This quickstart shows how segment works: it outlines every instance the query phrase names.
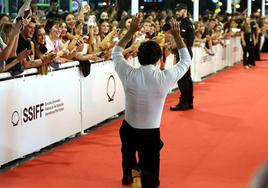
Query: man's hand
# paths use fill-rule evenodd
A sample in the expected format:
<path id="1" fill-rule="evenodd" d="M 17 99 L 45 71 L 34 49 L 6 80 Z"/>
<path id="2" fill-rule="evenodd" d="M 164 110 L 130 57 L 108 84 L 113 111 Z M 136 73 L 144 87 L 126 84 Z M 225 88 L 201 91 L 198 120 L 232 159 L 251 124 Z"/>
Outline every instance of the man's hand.
<path id="1" fill-rule="evenodd" d="M 140 30 L 141 26 L 142 17 L 141 14 L 138 13 L 137 15 L 132 18 L 132 23 L 131 21 L 130 27 L 128 31 L 118 43 L 118 46 L 122 46 L 120 47 L 125 48 L 127 44 L 132 38 L 136 32 Z"/>
<path id="2" fill-rule="evenodd" d="M 174 39 L 177 47 L 178 49 L 185 48 L 186 46 L 180 35 L 180 25 L 176 20 L 172 19 L 170 23 L 171 25 L 171 27 L 170 32 Z"/>
<path id="3" fill-rule="evenodd" d="M 19 35 L 22 27 L 22 20 L 20 20 L 16 22 L 14 26 L 14 28 L 12 32 L 13 32 L 12 35 L 12 36 Z"/>
<path id="4" fill-rule="evenodd" d="M 180 23 L 178 22 L 174 19 L 172 19 L 170 23 L 171 27 L 170 32 L 173 36 L 178 35 L 176 36 L 180 36 Z"/>
<path id="5" fill-rule="evenodd" d="M 130 25 L 129 31 L 134 33 L 140 30 L 141 26 L 142 17 L 140 13 L 139 13 L 134 16 Z"/>

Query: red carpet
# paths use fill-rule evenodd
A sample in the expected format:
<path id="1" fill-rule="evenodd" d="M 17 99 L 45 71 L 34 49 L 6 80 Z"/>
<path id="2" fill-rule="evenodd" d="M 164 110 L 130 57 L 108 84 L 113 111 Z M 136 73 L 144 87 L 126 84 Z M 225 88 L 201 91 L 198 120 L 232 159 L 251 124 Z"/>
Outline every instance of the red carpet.
<path id="1" fill-rule="evenodd" d="M 165 145 L 161 153 L 161 188 L 246 188 L 251 177 L 256 169 L 268 159 L 268 117 L 267 109 L 268 103 L 268 61 L 257 62 L 257 67 L 248 70 L 243 68 L 241 64 L 235 66 L 210 77 L 201 83 L 195 84 L 195 109 L 187 112 L 169 112 L 169 106 L 176 104 L 178 96 L 177 92 L 169 96 L 166 103 L 162 121 L 161 135 Z M 118 132 L 121 120 L 117 120 L 89 134 L 73 141 L 0 175 L 0 188 L 59 188 L 121 188 L 121 162 L 120 143 Z"/>

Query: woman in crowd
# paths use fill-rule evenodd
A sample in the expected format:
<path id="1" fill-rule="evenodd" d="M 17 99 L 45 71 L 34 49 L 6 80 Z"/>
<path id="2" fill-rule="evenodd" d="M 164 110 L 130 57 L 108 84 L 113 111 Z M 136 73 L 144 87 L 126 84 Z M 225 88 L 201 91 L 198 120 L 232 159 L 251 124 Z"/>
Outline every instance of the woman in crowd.
<path id="1" fill-rule="evenodd" d="M 53 52 L 47 53 L 48 51 L 46 45 L 46 34 L 45 30 L 43 26 L 36 26 L 35 31 L 33 38 L 34 46 L 34 51 L 35 59 L 39 59 L 42 61 L 42 65 L 38 68 L 39 73 L 42 75 L 46 75 L 48 72 L 48 68 L 51 63 L 53 63 L 53 59 L 55 58 L 56 54 Z"/>
<path id="2" fill-rule="evenodd" d="M 9 70 L 16 66 L 17 64 L 22 62 L 22 60 L 26 58 L 31 52 L 32 51 L 26 50 L 25 50 L 18 54 L 17 58 L 16 55 L 16 51 L 18 43 L 19 33 L 21 26 L 21 21 L 20 21 L 15 24 L 15 25 L 11 23 L 7 22 L 2 23 L 0 26 L 0 72 L 4 72 Z"/>
<path id="3" fill-rule="evenodd" d="M 255 65 L 254 54 L 254 44 L 256 39 L 254 33 L 253 29 L 252 28 L 250 22 L 251 24 L 250 18 L 246 18 L 242 26 L 241 33 L 241 43 L 243 50 L 243 64 L 246 69 L 248 69 L 253 65 Z"/>
<path id="4" fill-rule="evenodd" d="M 116 37 L 117 33 L 117 31 L 111 31 L 110 28 L 110 24 L 108 20 L 100 20 L 99 25 L 99 34 L 101 41 L 99 44 L 99 46 L 100 50 L 104 52 L 103 55 L 104 59 L 110 59 L 111 57 L 111 50 L 114 45 L 115 45 L 115 41 L 113 41 L 113 38 Z"/>
<path id="5" fill-rule="evenodd" d="M 65 22 L 62 22 L 61 25 L 61 33 L 60 38 L 63 43 L 64 43 L 68 42 L 67 33 L 67 26 Z"/>
<path id="6" fill-rule="evenodd" d="M 10 21 L 10 17 L 6 14 L 2 14 L 1 12 L 0 17 L 0 24 L 4 22 L 9 22 Z"/>
<path id="7" fill-rule="evenodd" d="M 207 52 L 208 50 L 205 45 L 206 39 L 206 37 L 202 34 L 204 34 L 205 28 L 203 22 L 199 21 L 197 22 L 195 22 L 195 33 L 194 46 L 201 47 Z"/>
<path id="8" fill-rule="evenodd" d="M 224 42 L 224 36 L 222 27 L 219 23 L 217 24 L 216 24 L 213 30 L 214 32 L 213 31 L 213 36 L 215 36 L 215 39 L 211 42 L 213 42 L 213 45 L 220 44 L 224 47 L 226 47 L 225 43 Z"/>
<path id="9" fill-rule="evenodd" d="M 110 24 L 108 20 L 106 19 L 107 20 L 103 19 L 105 20 L 100 20 L 99 25 L 99 34 L 101 38 L 102 41 L 106 36 L 107 36 L 110 31 Z"/>
<path id="10" fill-rule="evenodd" d="M 262 28 L 262 33 L 264 36 L 264 42 L 262 46 L 262 50 L 260 51 L 264 52 L 268 52 L 268 18 L 267 16 L 264 20 L 264 24 Z"/>
<path id="11" fill-rule="evenodd" d="M 72 13 L 68 13 L 65 18 L 65 22 L 67 26 L 67 32 L 66 37 L 70 40 L 74 39 L 76 34 L 75 32 L 76 28 L 76 21 L 75 17 Z"/>
<path id="12" fill-rule="evenodd" d="M 63 42 L 60 37 L 61 37 L 62 29 L 62 21 L 59 19 L 49 19 L 46 24 L 45 26 L 45 30 L 47 34 L 46 37 L 46 47 L 48 51 L 49 52 L 53 52 L 57 54 L 55 59 L 54 62 L 60 63 L 64 63 L 70 61 L 68 60 L 72 60 L 75 56 L 77 52 L 78 48 L 78 46 L 81 46 L 81 42 L 77 39 L 73 39 L 76 41 L 76 46 L 72 47 L 70 51 L 68 49 L 68 42 L 64 43 Z M 58 66 L 54 64 L 56 68 Z"/>

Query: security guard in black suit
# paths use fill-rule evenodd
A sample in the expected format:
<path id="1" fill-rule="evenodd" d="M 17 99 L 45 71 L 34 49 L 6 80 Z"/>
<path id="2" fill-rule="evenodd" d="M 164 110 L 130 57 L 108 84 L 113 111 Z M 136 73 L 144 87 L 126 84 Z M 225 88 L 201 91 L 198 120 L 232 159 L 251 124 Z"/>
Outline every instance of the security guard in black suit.
<path id="1" fill-rule="evenodd" d="M 189 19 L 187 9 L 187 5 L 182 3 L 176 5 L 176 19 L 181 22 L 180 23 L 181 36 L 182 36 L 190 54 L 191 58 L 193 57 L 192 47 L 193 47 L 195 33 L 195 29 L 193 24 L 191 20 Z M 191 77 L 190 67 L 189 69 L 185 74 L 177 83 L 181 93 L 178 104 L 174 106 L 171 106 L 170 109 L 172 111 L 179 111 L 193 109 L 193 82 L 191 78 Z M 177 63 L 179 59 L 178 53 L 176 56 Z"/>

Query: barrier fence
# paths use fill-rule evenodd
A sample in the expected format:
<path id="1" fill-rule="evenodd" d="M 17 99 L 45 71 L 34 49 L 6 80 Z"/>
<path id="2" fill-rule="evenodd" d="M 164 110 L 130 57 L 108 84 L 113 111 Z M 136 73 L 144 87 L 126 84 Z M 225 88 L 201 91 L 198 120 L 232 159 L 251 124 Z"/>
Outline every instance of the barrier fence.
<path id="1" fill-rule="evenodd" d="M 60 69 L 51 71 L 45 76 L 38 75 L 36 69 L 30 69 L 25 71 L 20 76 L 13 77 L 8 73 L 0 73 L 0 99 L 1 103 L 0 112 L 0 166 L 14 160 L 37 151 L 45 147 L 81 132 L 123 111 L 125 102 L 123 88 L 118 76 L 115 71 L 113 61 L 104 61 L 106 62 L 95 63 L 91 65 L 91 72 L 89 76 L 85 77 L 81 74 L 79 67 L 79 62 L 72 62 L 60 65 Z M 220 45 L 214 46 L 215 56 L 210 56 L 206 54 L 202 48 L 194 47 L 193 52 L 194 52 L 193 63 L 191 67 L 193 81 L 201 81 L 202 78 L 230 66 L 240 61 L 242 54 L 239 38 L 233 38 L 226 42 L 226 48 L 222 48 Z M 170 55 L 167 59 L 165 67 L 169 68 L 173 66 L 174 55 Z M 129 60 L 129 64 L 135 67 L 140 67 L 136 58 Z"/>

